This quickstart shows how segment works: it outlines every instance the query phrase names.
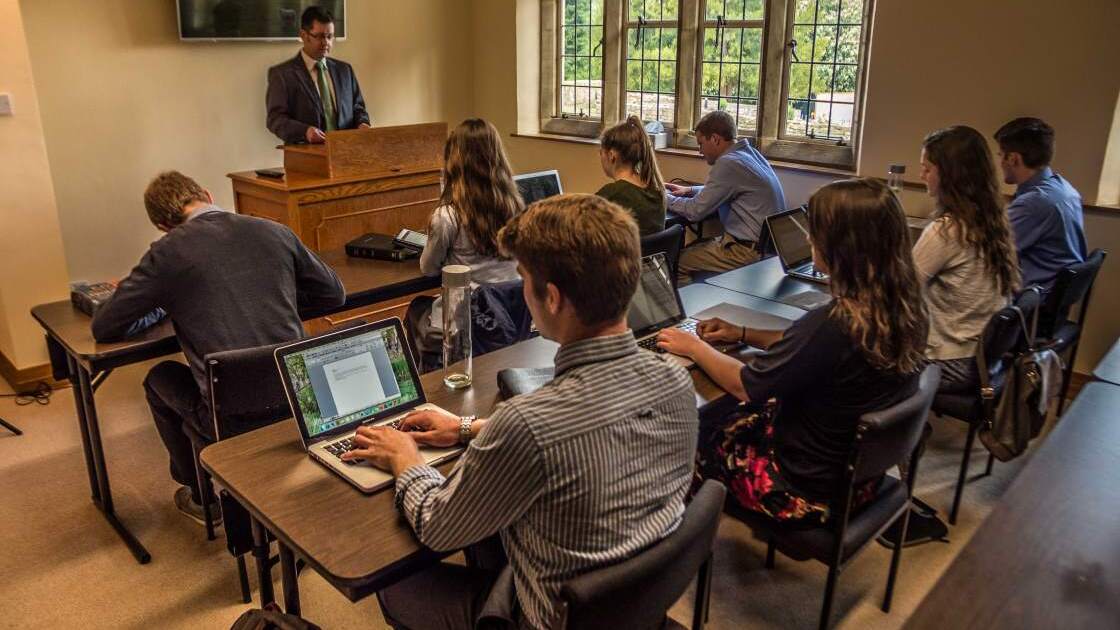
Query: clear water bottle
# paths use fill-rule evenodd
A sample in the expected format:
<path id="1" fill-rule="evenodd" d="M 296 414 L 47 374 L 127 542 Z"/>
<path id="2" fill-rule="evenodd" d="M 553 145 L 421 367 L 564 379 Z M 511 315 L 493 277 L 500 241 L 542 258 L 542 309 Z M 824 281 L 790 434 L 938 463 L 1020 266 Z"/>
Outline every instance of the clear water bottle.
<path id="1" fill-rule="evenodd" d="M 462 389 L 470 386 L 472 382 L 471 298 L 470 275 L 470 267 L 463 265 L 449 265 L 442 268 L 443 359 L 445 385 L 453 389 Z"/>
<path id="2" fill-rule="evenodd" d="M 887 186 L 898 196 L 902 194 L 905 170 L 905 165 L 899 164 L 893 164 L 889 166 L 887 180 Z"/>

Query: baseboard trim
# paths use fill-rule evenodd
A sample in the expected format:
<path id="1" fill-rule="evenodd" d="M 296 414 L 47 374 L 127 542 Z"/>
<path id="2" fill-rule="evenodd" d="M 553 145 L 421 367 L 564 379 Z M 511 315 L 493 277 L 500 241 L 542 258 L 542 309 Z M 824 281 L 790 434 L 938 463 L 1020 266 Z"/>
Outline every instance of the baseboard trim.
<path id="1" fill-rule="evenodd" d="M 37 365 L 22 369 L 17 369 L 6 355 L 0 349 L 0 376 L 17 392 L 32 391 L 39 382 L 45 382 L 53 388 L 60 384 L 53 379 L 51 367 L 49 363 Z"/>

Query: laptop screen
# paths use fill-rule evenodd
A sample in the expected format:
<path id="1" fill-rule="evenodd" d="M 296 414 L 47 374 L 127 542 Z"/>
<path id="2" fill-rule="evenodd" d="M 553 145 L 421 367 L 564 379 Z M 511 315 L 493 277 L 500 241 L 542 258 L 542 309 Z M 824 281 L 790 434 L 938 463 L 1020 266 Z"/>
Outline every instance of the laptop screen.
<path id="1" fill-rule="evenodd" d="M 809 235 L 808 217 L 801 208 L 770 216 L 767 220 L 776 250 L 786 268 L 795 268 L 811 261 L 812 257 Z"/>
<path id="2" fill-rule="evenodd" d="M 407 351 L 395 320 L 367 328 L 355 335 L 332 335 L 280 355 L 290 395 L 298 402 L 297 420 L 302 422 L 306 437 L 313 438 L 421 399 L 420 390 L 407 356 Z"/>
<path id="3" fill-rule="evenodd" d="M 514 180 L 525 203 L 527 205 L 545 198 L 561 194 L 562 192 L 558 171 L 551 170 L 540 172 L 516 175 Z"/>
<path id="4" fill-rule="evenodd" d="M 641 337 L 681 321 L 684 317 L 682 307 L 670 276 L 671 271 L 663 254 L 658 253 L 641 259 L 641 272 L 637 289 L 629 307 L 627 318 L 628 325 L 633 330 L 636 337 Z"/>

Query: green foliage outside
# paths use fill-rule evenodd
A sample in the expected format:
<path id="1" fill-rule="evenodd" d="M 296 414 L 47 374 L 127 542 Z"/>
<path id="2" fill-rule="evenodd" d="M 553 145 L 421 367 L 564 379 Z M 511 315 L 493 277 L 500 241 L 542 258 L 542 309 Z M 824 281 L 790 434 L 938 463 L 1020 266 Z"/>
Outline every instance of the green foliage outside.
<path id="1" fill-rule="evenodd" d="M 848 139 L 858 72 L 863 0 L 797 0 L 792 37 L 797 43 L 788 76 L 787 131 L 792 135 L 806 135 L 806 118 L 812 135 Z M 761 94 L 763 28 L 759 26 L 717 26 L 717 21 L 761 21 L 764 16 L 764 0 L 708 0 L 705 4 L 700 85 L 702 113 L 719 108 L 737 115 L 740 128 L 751 132 L 756 125 L 756 113 Z M 674 117 L 678 36 L 677 27 L 634 27 L 639 18 L 648 21 L 677 20 L 678 6 L 676 0 L 633 0 L 627 3 L 626 82 L 627 110 L 649 119 L 654 117 L 670 124 Z M 581 87 L 562 89 L 563 113 L 595 113 L 597 101 L 601 101 L 603 16 L 603 0 L 565 0 L 564 5 L 564 26 L 562 38 L 562 85 Z M 809 101 L 823 98 L 847 105 L 834 106 L 829 130 L 829 103 L 813 104 Z M 653 105 L 661 93 L 659 109 Z"/>

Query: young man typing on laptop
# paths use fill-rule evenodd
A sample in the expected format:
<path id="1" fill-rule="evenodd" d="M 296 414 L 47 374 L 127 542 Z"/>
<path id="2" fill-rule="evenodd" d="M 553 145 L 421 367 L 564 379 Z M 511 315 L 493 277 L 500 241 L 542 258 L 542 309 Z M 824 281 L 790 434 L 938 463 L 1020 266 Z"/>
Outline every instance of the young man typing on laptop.
<path id="1" fill-rule="evenodd" d="M 471 628 L 480 617 L 494 617 L 533 627 L 563 627 L 558 604 L 561 584 L 578 575 L 631 556 L 673 532 L 681 521 L 691 474 L 698 425 L 693 386 L 686 370 L 652 353 L 640 351 L 624 318 L 639 277 L 638 227 L 622 208 L 592 195 L 565 195 L 538 202 L 513 220 L 498 235 L 502 250 L 517 260 L 527 302 L 542 335 L 561 344 L 555 358 L 555 378 L 540 389 L 498 405 L 489 420 L 420 411 L 405 418 L 401 431 L 383 427 L 362 427 L 355 438 L 359 448 L 345 456 L 365 459 L 395 473 L 397 505 L 422 543 L 436 550 L 462 549 L 498 534 L 509 561 L 501 572 L 442 563 L 378 593 L 385 618 L 397 628 Z M 468 447 L 447 479 L 420 459 L 416 444 L 444 446 L 467 441 Z"/>

